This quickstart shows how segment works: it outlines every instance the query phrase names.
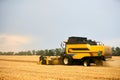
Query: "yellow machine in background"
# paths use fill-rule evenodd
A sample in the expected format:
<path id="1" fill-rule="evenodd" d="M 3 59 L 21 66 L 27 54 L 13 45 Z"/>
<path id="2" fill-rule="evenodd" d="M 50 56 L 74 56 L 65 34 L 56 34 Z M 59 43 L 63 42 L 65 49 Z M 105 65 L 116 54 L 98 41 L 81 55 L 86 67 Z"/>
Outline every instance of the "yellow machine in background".
<path id="1" fill-rule="evenodd" d="M 68 41 L 66 42 L 65 43 L 65 53 L 63 59 L 63 63 L 66 65 L 70 65 L 77 62 L 77 63 L 81 63 L 85 66 L 89 66 L 91 62 L 92 63 L 96 63 L 98 65 L 102 65 L 102 60 L 105 60 L 107 58 L 111 58 L 112 51 L 110 47 L 108 46 L 104 46 L 102 43 L 90 40 L 86 40 L 88 39 L 85 37 L 69 37 Z"/>
<path id="2" fill-rule="evenodd" d="M 89 40 L 85 37 L 70 37 L 69 36 L 68 41 L 64 41 L 65 45 L 65 49 L 64 47 L 65 50 L 63 54 L 60 55 L 62 56 L 54 56 L 54 58 L 51 57 L 53 56 L 42 56 L 40 59 L 41 63 L 45 64 L 62 64 L 66 65 L 79 64 L 83 64 L 84 66 L 88 66 L 91 64 L 89 63 L 94 63 L 98 65 L 102 65 L 102 61 L 104 60 L 104 62 L 106 58 L 111 58 L 112 51 L 110 47 L 108 46 L 104 46 L 102 43 L 90 40 Z M 57 63 L 55 63 L 54 59 L 55 60 L 56 60 Z"/>

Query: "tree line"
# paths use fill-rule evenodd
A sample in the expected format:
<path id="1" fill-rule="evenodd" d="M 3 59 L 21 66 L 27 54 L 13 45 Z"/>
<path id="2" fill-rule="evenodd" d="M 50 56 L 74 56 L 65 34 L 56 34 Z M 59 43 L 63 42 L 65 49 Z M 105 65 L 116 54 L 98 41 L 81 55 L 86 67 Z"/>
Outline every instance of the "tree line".
<path id="1" fill-rule="evenodd" d="M 112 55 L 115 56 L 120 56 L 120 47 L 112 47 Z"/>
<path id="2" fill-rule="evenodd" d="M 50 56 L 54 56 L 59 55 L 57 56 L 62 55 L 60 54 L 64 52 L 65 51 L 61 48 L 55 48 L 57 49 L 52 49 L 38 50 L 34 50 L 30 51 L 29 49 L 29 51 L 25 51 L 15 52 L 1 52 L 0 50 L 0 55 L 41 55 Z"/>
<path id="3" fill-rule="evenodd" d="M 35 50 L 29 51 L 31 50 L 27 51 L 13 52 L 1 52 L 0 50 L 0 55 L 43 55 L 50 56 L 54 56 L 59 55 L 57 56 L 62 55 L 60 54 L 64 52 L 64 49 L 60 48 L 55 48 L 57 49 L 51 49 L 39 50 Z M 115 56 L 120 56 L 120 47 L 112 47 L 112 55 Z"/>

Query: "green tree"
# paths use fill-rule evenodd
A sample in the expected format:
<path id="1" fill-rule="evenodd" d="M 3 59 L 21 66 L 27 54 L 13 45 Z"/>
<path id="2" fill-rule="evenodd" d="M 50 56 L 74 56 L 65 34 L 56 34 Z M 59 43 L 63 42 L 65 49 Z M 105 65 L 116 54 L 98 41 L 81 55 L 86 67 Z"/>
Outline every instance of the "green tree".
<path id="1" fill-rule="evenodd" d="M 32 55 L 32 52 L 30 51 L 21 51 L 17 53 L 15 54 L 17 55 Z"/>
<path id="2" fill-rule="evenodd" d="M 120 56 L 120 48 L 118 47 L 115 48 L 114 46 L 112 49 L 112 55 L 115 56 Z"/>
<path id="3" fill-rule="evenodd" d="M 15 53 L 13 52 L 3 52 L 3 55 L 13 55 Z"/>
<path id="4" fill-rule="evenodd" d="M 45 55 L 49 55 L 49 50 L 47 48 L 45 51 Z"/>
<path id="5" fill-rule="evenodd" d="M 3 55 L 3 52 L 0 52 L 0 55 Z"/>
<path id="6" fill-rule="evenodd" d="M 36 55 L 36 51 L 34 50 L 32 50 L 32 54 L 35 55 Z"/>
<path id="7" fill-rule="evenodd" d="M 36 55 L 44 55 L 45 53 L 45 51 L 43 50 L 37 50 L 36 53 Z"/>
<path id="8" fill-rule="evenodd" d="M 116 47 L 116 52 L 117 56 L 120 56 L 120 48 L 118 47 Z"/>
<path id="9" fill-rule="evenodd" d="M 115 49 L 116 48 L 112 47 L 112 55 L 115 56 L 116 54 Z"/>
<path id="10" fill-rule="evenodd" d="M 55 55 L 54 49 L 50 49 L 48 54 L 46 55 L 50 56 L 54 56 L 54 53 Z"/>
<path id="11" fill-rule="evenodd" d="M 55 55 L 59 55 L 57 56 L 61 55 L 62 51 L 62 49 L 60 48 L 56 48 L 55 51 Z"/>
<path id="12" fill-rule="evenodd" d="M 31 51 L 27 51 L 26 54 L 27 55 L 32 55 L 32 52 Z"/>

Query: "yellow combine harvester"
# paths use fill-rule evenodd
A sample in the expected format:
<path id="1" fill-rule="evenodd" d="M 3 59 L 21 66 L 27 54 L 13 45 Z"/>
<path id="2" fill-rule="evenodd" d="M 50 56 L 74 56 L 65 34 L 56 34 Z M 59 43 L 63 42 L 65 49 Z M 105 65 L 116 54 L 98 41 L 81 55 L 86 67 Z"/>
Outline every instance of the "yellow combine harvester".
<path id="1" fill-rule="evenodd" d="M 105 59 L 107 58 L 111 58 L 112 56 L 111 57 L 112 52 L 111 48 L 108 46 L 104 46 L 104 44 L 102 44 L 102 43 L 90 40 L 86 40 L 88 39 L 85 37 L 70 37 L 69 36 L 68 41 L 64 41 L 65 45 L 65 50 L 63 54 L 60 55 L 62 56 L 41 56 L 40 59 L 40 63 L 43 64 L 62 64 L 66 65 L 79 64 L 83 64 L 85 66 L 90 66 L 90 63 L 95 63 L 97 65 L 102 65 L 103 61 L 107 60 Z"/>

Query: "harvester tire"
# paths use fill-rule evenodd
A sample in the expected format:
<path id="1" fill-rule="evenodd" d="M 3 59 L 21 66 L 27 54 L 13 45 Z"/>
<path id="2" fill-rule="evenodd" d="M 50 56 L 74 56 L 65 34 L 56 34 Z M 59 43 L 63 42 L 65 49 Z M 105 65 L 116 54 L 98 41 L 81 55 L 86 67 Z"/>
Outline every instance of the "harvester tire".
<path id="1" fill-rule="evenodd" d="M 72 65 L 73 61 L 72 57 L 69 55 L 67 55 L 63 57 L 63 64 L 66 65 Z"/>
<path id="2" fill-rule="evenodd" d="M 85 67 L 90 66 L 90 64 L 89 60 L 84 60 L 83 64 Z"/>

